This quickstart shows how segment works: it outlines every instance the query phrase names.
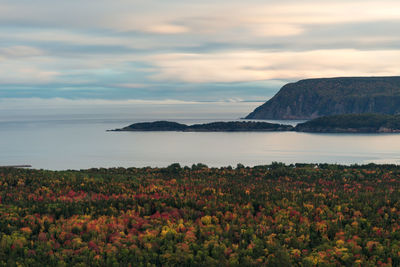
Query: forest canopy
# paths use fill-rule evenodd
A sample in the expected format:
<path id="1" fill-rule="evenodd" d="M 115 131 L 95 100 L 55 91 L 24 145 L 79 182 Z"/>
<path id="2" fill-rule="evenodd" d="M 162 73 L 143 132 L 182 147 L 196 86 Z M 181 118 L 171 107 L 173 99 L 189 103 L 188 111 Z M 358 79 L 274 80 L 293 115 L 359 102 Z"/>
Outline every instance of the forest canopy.
<path id="1" fill-rule="evenodd" d="M 78 171 L 55 171 L 0 168 L 0 266 L 37 266 L 41 265 L 60 266 L 147 266 L 151 265 L 180 266 L 256 266 L 260 265 L 275 266 L 400 266 L 400 167 L 392 165 L 376 165 L 354 166 L 299 164 L 288 166 L 282 163 L 274 163 L 270 165 L 250 168 L 239 164 L 235 167 L 210 168 L 203 164 L 196 164 L 191 167 L 184 167 L 174 164 L 166 168 L 129 168 L 93 169 Z"/>

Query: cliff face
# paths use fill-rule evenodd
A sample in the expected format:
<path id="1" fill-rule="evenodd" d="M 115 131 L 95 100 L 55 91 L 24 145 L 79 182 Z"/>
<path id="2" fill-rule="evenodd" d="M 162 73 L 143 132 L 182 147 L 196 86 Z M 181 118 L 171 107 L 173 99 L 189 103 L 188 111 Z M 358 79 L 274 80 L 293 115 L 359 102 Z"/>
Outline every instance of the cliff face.
<path id="1" fill-rule="evenodd" d="M 353 78 L 335 78 L 313 79 L 302 80 L 295 83 L 290 83 L 282 87 L 280 91 L 272 98 L 249 114 L 245 119 L 311 119 L 323 116 L 342 114 L 356 113 L 360 114 L 365 113 L 396 114 L 400 114 L 400 77 L 357 77 Z"/>

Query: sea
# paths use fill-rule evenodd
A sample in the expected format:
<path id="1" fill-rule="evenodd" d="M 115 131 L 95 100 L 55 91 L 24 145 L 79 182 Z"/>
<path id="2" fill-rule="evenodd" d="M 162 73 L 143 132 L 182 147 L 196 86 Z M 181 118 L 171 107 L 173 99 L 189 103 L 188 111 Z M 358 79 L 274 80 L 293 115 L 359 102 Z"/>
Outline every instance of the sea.
<path id="1" fill-rule="evenodd" d="M 237 104 L 233 103 L 215 104 L 174 104 L 163 104 L 123 105 L 99 105 L 93 108 L 80 106 L 57 108 L 53 107 L 25 109 L 2 109 L 0 115 L 0 165 L 30 165 L 36 169 L 63 170 L 72 169 L 76 170 L 98 167 L 165 167 L 173 163 L 178 163 L 182 166 L 190 166 L 197 163 L 202 163 L 211 167 L 234 166 L 240 163 L 246 166 L 265 165 L 273 162 L 294 163 L 310 163 L 357 164 L 377 163 L 382 164 L 400 164 L 400 134 L 325 134 L 286 132 L 114 132 L 106 130 L 120 128 L 136 122 L 166 120 L 189 124 L 236 120 L 261 103 Z M 302 121 L 269 121 L 294 125 Z"/>

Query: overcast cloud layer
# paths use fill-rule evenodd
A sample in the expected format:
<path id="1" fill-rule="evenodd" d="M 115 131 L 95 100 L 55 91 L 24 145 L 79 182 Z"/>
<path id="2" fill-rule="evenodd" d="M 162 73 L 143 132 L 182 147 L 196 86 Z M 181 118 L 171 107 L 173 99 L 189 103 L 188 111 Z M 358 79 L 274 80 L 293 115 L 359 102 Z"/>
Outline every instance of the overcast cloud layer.
<path id="1" fill-rule="evenodd" d="M 400 49 L 400 1 L 348 1 L 288 1 L 250 0 L 246 1 L 226 0 L 215 1 L 137 0 L 73 0 L 65 1 L 43 0 L 2 0 L 0 4 L 0 98 L 61 98 L 84 99 L 145 99 L 152 100 L 175 99 L 188 101 L 265 100 L 274 94 L 284 83 L 310 77 L 399 75 Z"/>

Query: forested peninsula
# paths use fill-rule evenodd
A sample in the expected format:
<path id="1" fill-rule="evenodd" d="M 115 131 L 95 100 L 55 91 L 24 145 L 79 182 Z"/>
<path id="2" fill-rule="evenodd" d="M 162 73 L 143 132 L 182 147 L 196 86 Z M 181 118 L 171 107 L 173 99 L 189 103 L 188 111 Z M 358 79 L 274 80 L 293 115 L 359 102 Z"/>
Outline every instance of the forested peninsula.
<path id="1" fill-rule="evenodd" d="M 290 125 L 276 124 L 264 122 L 244 121 L 216 122 L 201 124 L 187 125 L 174 122 L 166 121 L 157 121 L 153 122 L 148 122 L 136 123 L 120 129 L 116 129 L 111 131 L 171 131 L 194 132 L 252 132 L 275 131 L 288 131 L 293 130 L 293 126 Z"/>
<path id="2" fill-rule="evenodd" d="M 371 114 L 345 114 L 343 115 L 336 115 L 317 118 L 304 123 L 299 124 L 295 127 L 295 131 L 302 132 L 310 132 L 333 133 L 400 133 L 400 115 Z"/>
<path id="3" fill-rule="evenodd" d="M 149 131 L 169 131 L 192 132 L 259 132 L 282 131 L 312 132 L 319 133 L 400 133 L 400 115 L 370 114 L 345 114 L 341 115 L 326 116 L 318 118 L 299 124 L 295 127 L 288 125 L 263 122 L 245 121 L 217 122 L 189 125 L 166 121 L 146 122 L 132 124 L 123 128 L 110 131 L 140 131 L 144 132 Z"/>

